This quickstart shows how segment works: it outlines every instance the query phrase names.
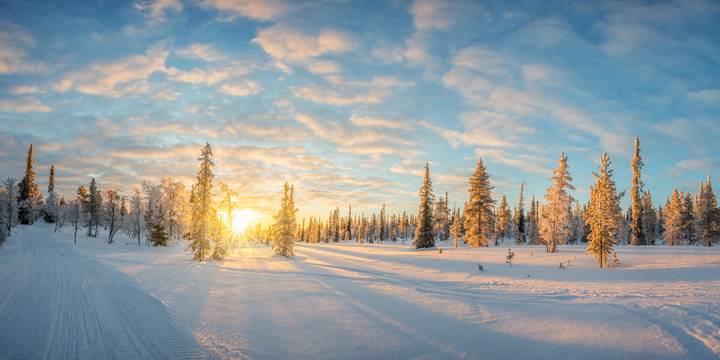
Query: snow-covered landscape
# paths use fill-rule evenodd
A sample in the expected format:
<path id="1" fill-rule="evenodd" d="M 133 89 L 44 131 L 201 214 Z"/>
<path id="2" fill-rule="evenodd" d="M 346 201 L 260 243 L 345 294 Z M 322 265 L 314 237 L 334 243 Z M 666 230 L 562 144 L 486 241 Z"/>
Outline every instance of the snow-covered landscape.
<path id="1" fill-rule="evenodd" d="M 19 226 L 0 250 L 0 358 L 126 358 L 173 358 L 334 359 L 382 358 L 543 359 L 710 359 L 720 356 L 720 248 L 676 247 L 617 247 L 623 263 L 618 269 L 600 269 L 582 246 L 561 246 L 559 252 L 549 254 L 540 246 L 513 246 L 513 265 L 506 264 L 507 247 L 465 248 L 440 247 L 444 250 L 414 250 L 407 244 L 298 244 L 293 261 L 274 255 L 268 247 L 248 243 L 234 250 L 224 262 L 194 263 L 181 243 L 164 248 L 147 248 L 122 239 L 113 244 L 80 235 L 76 246 L 70 231 L 53 233 L 51 226 L 41 224 L 31 227 Z M 559 270 L 560 261 L 570 266 Z"/>

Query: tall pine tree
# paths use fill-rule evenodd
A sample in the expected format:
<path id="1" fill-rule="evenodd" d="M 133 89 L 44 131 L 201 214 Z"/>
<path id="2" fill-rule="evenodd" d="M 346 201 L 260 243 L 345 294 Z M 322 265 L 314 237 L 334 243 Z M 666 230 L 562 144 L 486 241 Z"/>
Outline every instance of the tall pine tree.
<path id="1" fill-rule="evenodd" d="M 199 159 L 200 165 L 196 179 L 196 183 L 193 187 L 191 198 L 192 205 L 191 214 L 190 246 L 192 250 L 194 260 L 201 261 L 205 260 L 209 256 L 210 250 L 210 233 L 212 222 L 211 214 L 213 214 L 212 203 L 213 180 L 214 176 L 212 169 L 214 165 L 212 148 L 208 142 L 202 149 Z"/>
<path id="2" fill-rule="evenodd" d="M 423 183 L 419 190 L 419 202 L 418 213 L 416 221 L 415 235 L 414 244 L 416 248 L 427 248 L 434 247 L 435 243 L 433 233 L 433 225 L 434 221 L 433 212 L 434 195 L 432 187 L 432 183 L 430 177 L 430 170 L 429 163 L 426 163 Z"/>
<path id="3" fill-rule="evenodd" d="M 516 244 L 518 245 L 525 244 L 526 240 L 526 231 L 524 207 L 524 182 L 523 182 L 520 189 L 519 198 L 517 208 L 514 215 L 515 228 L 516 232 Z"/>
<path id="4" fill-rule="evenodd" d="M 18 204 L 18 219 L 21 224 L 26 225 L 33 224 L 37 218 L 42 202 L 42 195 L 36 182 L 36 175 L 34 169 L 34 146 L 31 144 L 27 153 L 25 174 L 18 187 L 19 192 L 17 200 Z"/>
<path id="5" fill-rule="evenodd" d="M 644 228 L 643 227 L 643 206 L 642 202 L 643 188 L 643 183 L 641 177 L 641 171 L 643 164 L 640 154 L 640 144 L 639 137 L 635 137 L 634 142 L 634 154 L 631 163 L 631 167 L 633 175 L 631 182 L 630 201 L 631 199 L 630 236 L 630 245 L 647 245 L 647 241 Z"/>
<path id="6" fill-rule="evenodd" d="M 276 254 L 290 258 L 294 257 L 294 238 L 296 231 L 296 210 L 294 202 L 294 188 L 289 188 L 286 181 L 283 190 L 283 196 L 280 209 L 274 218 L 275 222 L 271 228 L 273 244 L 273 249 Z"/>
<path id="7" fill-rule="evenodd" d="M 617 192 L 615 183 L 612 178 L 613 170 L 610 168 L 611 162 L 607 153 L 603 153 L 600 164 L 599 173 L 594 173 L 596 181 L 595 185 L 590 188 L 590 200 L 587 212 L 587 219 L 590 225 L 590 232 L 588 238 L 588 252 L 598 260 L 600 268 L 607 267 L 609 263 L 609 256 L 618 237 L 619 224 L 622 217 L 622 211 L 620 207 L 620 196 Z"/>
<path id="8" fill-rule="evenodd" d="M 547 189 L 545 197 L 547 204 L 543 209 L 541 217 L 540 227 L 541 237 L 545 244 L 547 252 L 555 252 L 558 244 L 566 244 L 572 235 L 572 220 L 571 207 L 573 199 L 566 191 L 575 189 L 571 182 L 573 180 L 568 171 L 567 156 L 563 153 L 561 153 L 558 164 L 551 179 L 551 187 Z"/>
<path id="9" fill-rule="evenodd" d="M 469 197 L 466 209 L 464 213 L 465 217 L 465 222 L 464 227 L 466 232 L 465 235 L 466 242 L 473 247 L 486 246 L 489 244 L 489 239 L 493 232 L 494 217 L 493 210 L 495 202 L 492 197 L 491 192 L 493 188 L 490 184 L 488 173 L 481 159 L 477 163 L 475 171 L 469 180 Z"/>

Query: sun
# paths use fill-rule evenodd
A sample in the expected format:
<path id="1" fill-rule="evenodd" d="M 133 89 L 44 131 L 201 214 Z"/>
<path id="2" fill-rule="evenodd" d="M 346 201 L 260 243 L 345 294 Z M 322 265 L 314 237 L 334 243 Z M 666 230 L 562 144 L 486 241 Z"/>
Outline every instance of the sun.
<path id="1" fill-rule="evenodd" d="M 258 213 L 253 210 L 249 209 L 235 209 L 232 213 L 231 226 L 233 233 L 238 234 L 242 234 L 246 230 L 255 222 L 259 219 Z"/>

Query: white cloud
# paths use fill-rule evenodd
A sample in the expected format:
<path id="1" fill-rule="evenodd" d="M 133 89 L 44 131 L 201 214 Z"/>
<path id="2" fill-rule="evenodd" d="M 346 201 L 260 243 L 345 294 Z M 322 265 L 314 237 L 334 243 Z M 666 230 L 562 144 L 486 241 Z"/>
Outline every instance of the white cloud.
<path id="1" fill-rule="evenodd" d="M 194 59 L 199 59 L 208 62 L 215 62 L 228 59 L 228 55 L 224 54 L 210 45 L 201 43 L 197 43 L 186 47 L 179 49 L 175 52 L 178 56 L 185 58 Z"/>
<path id="2" fill-rule="evenodd" d="M 18 85 L 10 89 L 10 92 L 14 94 L 22 95 L 27 94 L 34 94 L 42 92 L 42 91 L 38 86 L 34 85 Z"/>
<path id="3" fill-rule="evenodd" d="M 258 83 L 249 80 L 245 80 L 245 81 L 233 83 L 227 83 L 220 86 L 220 90 L 228 95 L 241 97 L 256 94 L 260 92 L 262 88 Z"/>
<path id="4" fill-rule="evenodd" d="M 224 15 L 223 19 L 231 21 L 239 17 L 245 17 L 253 19 L 266 21 L 280 17 L 289 11 L 291 7 L 289 2 L 284 0 L 200 0 L 199 3 L 202 7 L 220 11 Z"/>
<path id="5" fill-rule="evenodd" d="M 155 21 L 166 21 L 166 11 L 171 10 L 177 12 L 182 11 L 183 7 L 181 2 L 178 0 L 154 0 L 141 2 L 135 4 L 135 8 L 140 11 L 147 11 L 149 16 Z"/>
<path id="6" fill-rule="evenodd" d="M 35 46 L 35 39 L 21 28 L 13 24 L 7 23 L 0 23 L 0 74 L 31 73 L 37 73 L 46 71 L 47 67 L 43 63 L 36 62 L 29 58 L 26 49 Z"/>
<path id="7" fill-rule="evenodd" d="M 352 123 L 357 126 L 370 127 L 396 129 L 410 129 L 410 124 L 400 121 L 382 118 L 368 117 L 354 116 L 350 118 Z"/>
<path id="8" fill-rule="evenodd" d="M 284 61 L 300 63 L 308 59 L 328 53 L 339 53 L 354 49 L 356 45 L 350 37 L 342 32 L 335 30 L 327 29 L 313 35 L 305 34 L 299 29 L 284 25 L 278 25 L 266 28 L 260 30 L 256 38 L 251 41 L 260 45 L 266 53 L 279 60 Z"/>
<path id="9" fill-rule="evenodd" d="M 0 112 L 22 113 L 33 112 L 48 112 L 52 111 L 52 108 L 34 99 L 21 99 L 19 100 L 0 100 Z"/>

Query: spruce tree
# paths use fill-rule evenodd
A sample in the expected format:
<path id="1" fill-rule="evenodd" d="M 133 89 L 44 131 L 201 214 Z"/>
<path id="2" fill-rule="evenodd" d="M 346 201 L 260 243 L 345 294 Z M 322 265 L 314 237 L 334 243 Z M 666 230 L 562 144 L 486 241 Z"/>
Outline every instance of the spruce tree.
<path id="1" fill-rule="evenodd" d="M 19 192 L 17 200 L 18 204 L 18 219 L 20 224 L 27 225 L 33 224 L 36 219 L 42 203 L 42 195 L 36 182 L 36 175 L 34 169 L 34 146 L 30 144 L 26 159 L 26 165 L 25 174 L 18 187 Z"/>
<path id="2" fill-rule="evenodd" d="M 630 245 L 647 245 L 645 233 L 643 226 L 643 207 L 642 203 L 643 185 L 641 177 L 641 171 L 643 164 L 640 154 L 640 144 L 639 137 L 635 137 L 634 142 L 634 154 L 631 163 L 631 167 L 633 175 L 631 182 L 630 201 L 631 199 L 630 236 Z"/>
<path id="3" fill-rule="evenodd" d="M 590 231 L 587 251 L 598 260 L 600 268 L 607 267 L 609 263 L 609 256 L 618 237 L 619 222 L 622 217 L 622 212 L 620 206 L 620 195 L 617 193 L 615 183 L 612 178 L 613 171 L 610 167 L 611 163 L 610 159 L 607 153 L 603 153 L 600 161 L 599 172 L 593 174 L 596 180 L 595 186 L 591 186 L 590 193 L 590 202 L 587 210 L 588 214 L 587 218 L 590 225 Z"/>
<path id="4" fill-rule="evenodd" d="M 547 204 L 543 209 L 540 225 L 540 229 L 541 237 L 546 246 L 546 251 L 551 253 L 556 251 L 558 244 L 566 244 L 572 235 L 572 218 L 571 209 L 573 198 L 566 191 L 575 189 L 571 182 L 573 180 L 568 171 L 567 156 L 563 153 L 561 153 L 558 164 L 551 179 L 552 184 L 547 190 L 545 197 Z"/>
<path id="5" fill-rule="evenodd" d="M 158 216 L 154 219 L 154 223 L 151 225 L 150 232 L 150 242 L 154 247 L 159 246 L 167 246 L 169 238 L 166 230 L 164 225 L 165 221 L 162 211 L 159 211 Z"/>
<path id="6" fill-rule="evenodd" d="M 57 195 L 55 191 L 55 168 L 53 164 L 50 168 L 48 187 L 48 197 L 45 203 L 45 214 L 44 218 L 45 222 L 50 223 L 55 223 L 59 214 L 59 207 Z"/>
<path id="7" fill-rule="evenodd" d="M 281 203 L 280 209 L 274 218 L 275 222 L 272 227 L 273 250 L 277 254 L 289 258 L 294 257 L 294 236 L 296 232 L 296 210 L 294 202 L 294 192 L 292 188 L 289 188 L 286 181 L 283 190 L 283 197 Z"/>
<path id="8" fill-rule="evenodd" d="M 700 187 L 696 202 L 696 214 L 695 218 L 696 226 L 696 232 L 699 243 L 704 246 L 711 246 L 714 240 L 718 235 L 719 228 L 717 200 L 713 191 L 711 179 L 708 175 L 706 183 L 700 182 Z"/>
<path id="9" fill-rule="evenodd" d="M 491 192 L 493 188 L 490 184 L 488 173 L 481 159 L 477 163 L 475 171 L 469 181 L 469 197 L 466 211 L 464 212 L 465 218 L 465 222 L 464 227 L 466 232 L 465 235 L 466 242 L 473 247 L 486 246 L 489 244 L 489 238 L 493 231 L 494 218 L 493 209 L 496 201 L 492 197 Z"/>
<path id="10" fill-rule="evenodd" d="M 664 231 L 663 235 L 666 245 L 670 245 L 670 246 L 682 244 L 684 237 L 684 218 L 683 220 L 684 212 L 684 198 L 676 188 L 674 188 L 673 192 L 666 205 L 662 213 L 664 220 Z"/>
<path id="11" fill-rule="evenodd" d="M 213 169 L 214 163 L 212 159 L 213 155 L 212 149 L 209 143 L 205 144 L 198 159 L 200 164 L 196 179 L 196 183 L 193 187 L 191 198 L 192 206 L 191 217 L 190 244 L 193 254 L 193 259 L 197 261 L 203 261 L 209 256 L 210 250 L 210 234 L 212 222 L 211 216 L 213 212 L 212 205 L 213 177 L 214 179 Z"/>
<path id="12" fill-rule="evenodd" d="M 524 181 L 521 185 L 518 204 L 515 213 L 515 219 L 514 219 L 516 231 L 516 244 L 518 245 L 525 244 L 526 240 L 526 231 L 524 207 Z"/>
<path id="13" fill-rule="evenodd" d="M 463 235 L 464 231 L 462 218 L 459 210 L 455 210 L 453 214 L 453 218 L 452 225 L 450 230 L 454 245 L 455 248 L 458 248 L 459 244 L 463 239 Z"/>
<path id="14" fill-rule="evenodd" d="M 3 191 L 0 193 L 3 198 L 1 211 L 3 212 L 5 221 L 4 225 L 5 227 L 5 232 L 7 236 L 11 236 L 12 227 L 18 223 L 18 206 L 17 199 L 19 194 L 17 178 L 8 177 L 2 181 L 2 187 Z"/>
<path id="15" fill-rule="evenodd" d="M 646 245 L 654 245 L 656 237 L 658 233 L 658 221 L 656 212 L 653 207 L 652 198 L 650 191 L 644 191 L 642 199 L 642 212 L 643 230 L 645 238 Z"/>
<path id="16" fill-rule="evenodd" d="M 425 163 L 425 170 L 424 179 L 419 191 L 419 202 L 417 220 L 415 232 L 414 244 L 415 248 L 427 248 L 434 247 L 435 245 L 433 233 L 433 224 L 434 222 L 432 205 L 434 201 L 434 195 L 432 187 L 432 183 L 430 177 L 430 170 L 429 163 Z"/>
<path id="17" fill-rule="evenodd" d="M 88 220 L 87 237 L 97 237 L 97 232 L 100 221 L 100 215 L 102 200 L 100 192 L 97 187 L 95 178 L 92 178 L 89 186 L 88 201 Z"/>
<path id="18" fill-rule="evenodd" d="M 495 245 L 498 246 L 498 239 L 503 242 L 505 237 L 509 234 L 510 225 L 512 221 L 511 214 L 508 204 L 507 199 L 505 195 L 503 195 L 501 201 L 500 206 L 498 210 L 496 227 L 495 231 L 496 237 Z"/>
<path id="19" fill-rule="evenodd" d="M 538 214 L 538 204 L 535 200 L 534 195 L 531 200 L 531 207 L 527 217 L 526 226 L 527 237 L 527 241 L 529 245 L 540 245 L 540 236 L 538 222 L 539 215 Z"/>

